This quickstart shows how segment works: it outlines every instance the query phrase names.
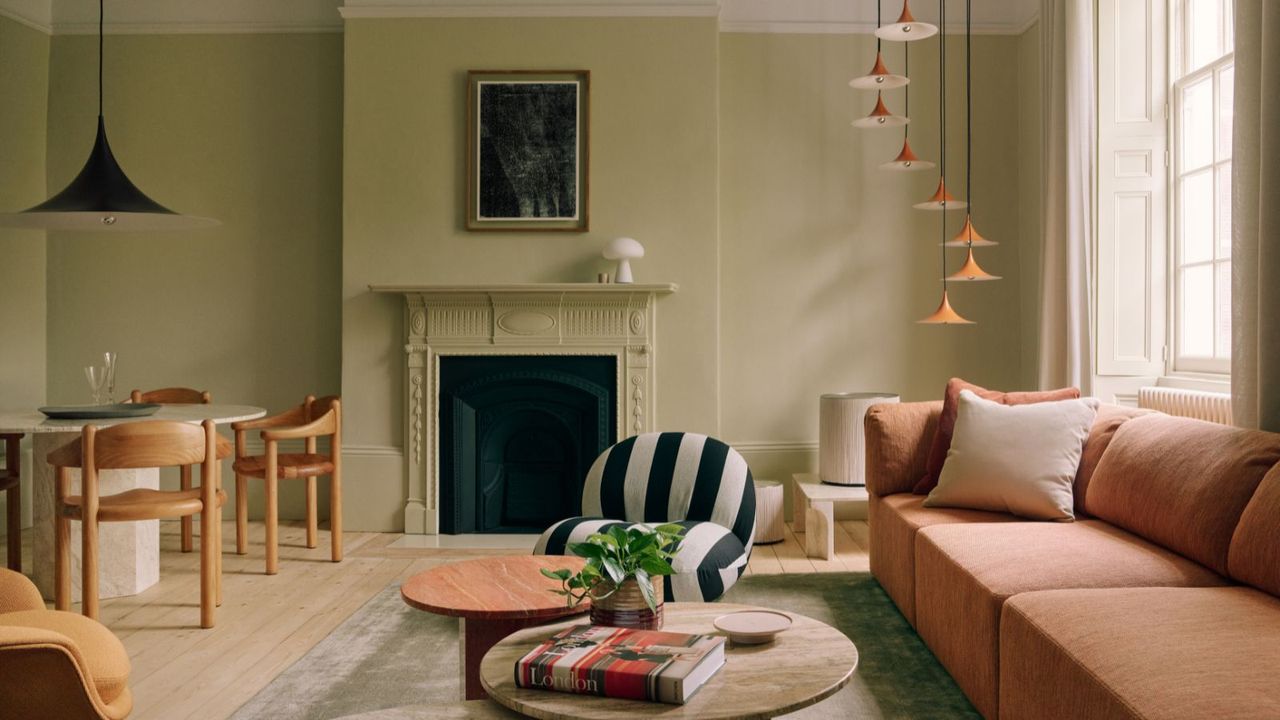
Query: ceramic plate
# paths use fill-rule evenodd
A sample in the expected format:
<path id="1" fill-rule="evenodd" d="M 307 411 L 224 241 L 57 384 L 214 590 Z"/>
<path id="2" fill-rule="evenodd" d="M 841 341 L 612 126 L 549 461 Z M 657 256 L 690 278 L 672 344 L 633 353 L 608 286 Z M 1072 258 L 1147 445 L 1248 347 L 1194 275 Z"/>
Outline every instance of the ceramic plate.
<path id="1" fill-rule="evenodd" d="M 741 644 L 760 644 L 773 641 L 777 634 L 788 629 L 792 624 L 792 619 L 784 613 L 765 610 L 749 610 L 722 615 L 713 621 L 714 626 L 727 634 L 733 642 Z"/>
<path id="2" fill-rule="evenodd" d="M 141 417 L 154 414 L 162 405 L 153 403 L 120 403 L 107 405 L 41 407 L 39 411 L 47 417 L 53 419 L 103 419 Z"/>

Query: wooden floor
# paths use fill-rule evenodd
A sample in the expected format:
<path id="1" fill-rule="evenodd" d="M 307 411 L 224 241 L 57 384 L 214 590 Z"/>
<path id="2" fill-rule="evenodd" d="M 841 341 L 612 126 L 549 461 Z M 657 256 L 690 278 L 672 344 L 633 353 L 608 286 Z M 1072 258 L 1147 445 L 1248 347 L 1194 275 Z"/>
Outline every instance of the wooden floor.
<path id="1" fill-rule="evenodd" d="M 252 523 L 249 555 L 234 555 L 234 525 L 224 527 L 224 604 L 219 610 L 215 629 L 199 629 L 198 553 L 180 554 L 177 522 L 161 523 L 161 580 L 141 595 L 101 601 L 102 620 L 123 642 L 133 663 L 130 683 L 135 699 L 134 719 L 213 720 L 227 717 L 388 584 L 442 563 L 484 555 L 511 554 L 511 550 L 414 549 L 387 547 L 401 535 L 377 533 L 346 533 L 346 559 L 337 565 L 328 560 L 328 533 L 322 530 L 318 549 L 304 548 L 304 527 L 292 523 L 281 528 L 281 569 L 277 576 L 264 576 L 263 524 Z M 802 549 L 804 536 L 789 532 L 782 543 L 756 546 L 746 573 L 762 574 L 867 571 L 867 525 L 860 521 L 843 521 L 836 526 L 836 556 L 832 561 L 807 560 Z M 24 543 L 25 567 L 30 567 L 30 538 Z"/>

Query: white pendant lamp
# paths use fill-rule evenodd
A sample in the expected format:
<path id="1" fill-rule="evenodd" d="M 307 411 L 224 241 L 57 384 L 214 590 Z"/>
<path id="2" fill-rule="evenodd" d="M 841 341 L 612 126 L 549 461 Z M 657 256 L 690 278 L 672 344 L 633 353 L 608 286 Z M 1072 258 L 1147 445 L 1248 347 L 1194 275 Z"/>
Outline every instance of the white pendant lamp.
<path id="1" fill-rule="evenodd" d="M 906 42 L 922 40 L 932 36 L 938 32 L 938 27 L 931 24 L 916 21 L 910 12 L 909 0 L 903 0 L 903 9 L 897 22 L 878 28 L 875 33 L 881 39 L 899 42 Z"/>
<path id="2" fill-rule="evenodd" d="M 211 227 L 220 224 L 217 220 L 176 213 L 151 199 L 133 184 L 121 169 L 108 144 L 103 113 L 103 0 L 99 0 L 98 118 L 95 142 L 88 158 L 78 175 L 62 191 L 40 204 L 21 212 L 0 214 L 0 227 L 63 230 L 114 231 L 181 230 Z"/>

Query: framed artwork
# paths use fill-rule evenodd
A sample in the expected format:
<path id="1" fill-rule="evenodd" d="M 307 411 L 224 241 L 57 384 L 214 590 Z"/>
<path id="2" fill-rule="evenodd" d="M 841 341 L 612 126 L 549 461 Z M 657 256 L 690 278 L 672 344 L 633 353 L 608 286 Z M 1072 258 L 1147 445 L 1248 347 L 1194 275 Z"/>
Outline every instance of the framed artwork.
<path id="1" fill-rule="evenodd" d="M 589 167 L 589 70 L 553 71 L 468 71 L 468 118 L 466 230 L 476 231 L 542 231 L 583 232 L 588 231 Z"/>

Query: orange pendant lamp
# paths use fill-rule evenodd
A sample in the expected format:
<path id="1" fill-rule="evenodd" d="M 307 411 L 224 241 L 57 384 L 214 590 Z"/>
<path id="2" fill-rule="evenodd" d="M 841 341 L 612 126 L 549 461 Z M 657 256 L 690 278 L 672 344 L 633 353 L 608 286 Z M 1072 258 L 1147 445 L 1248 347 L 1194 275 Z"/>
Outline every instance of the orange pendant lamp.
<path id="1" fill-rule="evenodd" d="M 957 241 L 964 240 L 963 246 L 967 248 L 966 262 L 957 272 L 948 277 L 948 280 L 965 282 L 997 280 L 1001 277 L 985 272 L 978 264 L 974 255 L 974 247 L 980 243 L 991 246 L 997 244 L 982 237 L 973 226 L 971 213 L 966 213 L 965 225 L 955 239 L 943 245 L 954 247 Z M 971 71 L 971 0 L 966 0 L 966 174 L 971 202 L 973 198 L 972 187 L 972 133 L 971 110 L 972 106 Z"/>
<path id="2" fill-rule="evenodd" d="M 903 0 L 903 8 L 900 16 L 895 23 L 878 28 L 875 33 L 879 38 L 892 41 L 903 42 L 922 40 L 932 36 L 938 32 L 938 27 L 930 24 L 916 21 L 910 12 L 909 0 Z"/>
<path id="3" fill-rule="evenodd" d="M 946 249 L 944 245 L 940 250 L 942 270 L 942 296 L 940 304 L 934 312 L 917 322 L 918 324 L 939 325 L 964 325 L 975 324 L 956 312 L 949 302 L 948 289 L 948 277 L 946 267 Z M 946 144 L 945 77 L 944 68 L 945 46 L 945 33 L 940 37 L 939 64 L 939 114 L 940 160 L 942 167 L 942 174 L 945 175 L 946 159 Z M 946 236 L 946 211 L 949 207 L 944 201 L 939 208 L 942 212 L 940 225 L 944 243 Z M 939 0 L 941 22 L 945 25 L 945 0 Z M 944 198 L 948 197 L 944 186 L 940 180 L 939 197 Z"/>
<path id="4" fill-rule="evenodd" d="M 852 126 L 864 129 L 876 128 L 899 127 L 907 125 L 910 121 L 906 116 L 895 115 L 887 109 L 883 101 L 882 94 L 878 93 L 876 105 L 870 114 L 852 122 Z"/>
<path id="5" fill-rule="evenodd" d="M 902 148 L 895 159 L 880 165 L 881 169 L 893 171 L 916 171 L 930 169 L 936 166 L 933 162 L 922 160 L 914 153 L 909 143 L 909 124 L 904 130 L 904 134 Z M 910 116 L 909 102 L 910 96 L 910 86 L 904 90 L 905 115 Z M 904 72 L 909 73 L 909 45 L 904 45 Z"/>
<path id="6" fill-rule="evenodd" d="M 957 199 L 946 189 L 944 177 L 940 176 L 938 187 L 934 194 L 927 200 L 923 202 L 914 204 L 913 208 L 924 210 L 937 210 L 960 209 L 967 207 L 968 203 Z"/>
<path id="7" fill-rule="evenodd" d="M 910 80 L 904 75 L 897 75 L 889 72 L 883 60 L 881 49 L 881 39 L 877 37 L 876 56 L 875 62 L 870 72 L 865 75 L 853 79 L 849 82 L 849 86 L 856 89 L 877 90 L 891 89 L 906 86 Z M 881 25 L 881 12 L 880 8 L 881 0 L 877 0 L 877 30 Z"/>
<path id="8" fill-rule="evenodd" d="M 1000 243 L 988 239 L 980 235 L 973 226 L 971 219 L 971 215 L 966 214 L 966 218 L 965 223 L 960 232 L 951 240 L 943 244 L 948 247 L 986 247 L 998 245 Z"/>

